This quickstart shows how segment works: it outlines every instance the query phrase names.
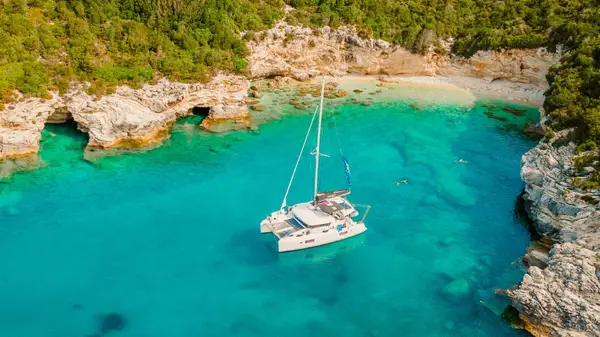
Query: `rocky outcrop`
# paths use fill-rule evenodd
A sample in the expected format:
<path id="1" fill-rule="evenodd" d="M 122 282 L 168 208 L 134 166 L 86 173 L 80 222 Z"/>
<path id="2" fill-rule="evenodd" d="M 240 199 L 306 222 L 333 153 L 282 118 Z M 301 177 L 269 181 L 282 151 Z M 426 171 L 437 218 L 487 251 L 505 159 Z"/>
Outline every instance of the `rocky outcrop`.
<path id="1" fill-rule="evenodd" d="M 457 78 L 457 84 L 462 83 L 461 78 L 481 78 L 489 84 L 495 81 L 507 81 L 531 84 L 546 87 L 545 75 L 550 66 L 558 61 L 558 56 L 543 49 L 516 50 L 479 52 L 469 59 L 460 57 L 439 55 L 432 51 L 424 55 L 414 54 L 407 50 L 381 40 L 361 38 L 354 27 L 344 26 L 334 30 L 328 27 L 316 29 L 289 25 L 280 21 L 272 29 L 256 34 L 253 40 L 247 44 L 251 52 L 249 59 L 251 75 L 256 78 L 287 76 L 302 81 L 319 74 L 340 75 L 350 72 L 366 75 L 398 75 L 413 76 L 418 75 L 433 76 L 438 75 Z"/>
<path id="2" fill-rule="evenodd" d="M 460 57 L 453 57 L 445 61 L 439 68 L 438 74 L 445 76 L 462 76 L 482 78 L 491 82 L 502 80 L 513 82 L 525 83 L 542 84 L 546 83 L 546 75 L 551 65 L 556 64 L 559 60 L 559 55 L 555 53 L 551 53 L 542 47 L 538 49 L 516 49 L 501 51 L 480 51 L 468 59 Z"/>
<path id="3" fill-rule="evenodd" d="M 291 26 L 283 22 L 278 22 L 273 28 L 261 33 L 256 34 L 254 39 L 247 44 L 251 52 L 249 59 L 251 75 L 255 78 L 260 78 L 280 76 L 287 76 L 303 81 L 320 74 L 335 75 L 340 75 L 352 72 L 367 75 L 385 74 L 392 75 L 435 75 L 437 70 L 437 56 L 424 56 L 412 53 L 382 40 L 368 39 L 361 38 L 354 27 L 348 26 L 343 26 L 337 29 L 326 27 L 314 29 L 298 26 Z"/>
<path id="4" fill-rule="evenodd" d="M 598 254 L 576 243 L 554 244 L 550 252 L 549 263 L 545 269 L 541 269 L 535 266 L 530 267 L 518 288 L 508 291 L 525 324 L 525 328 L 536 337 L 543 336 L 598 336 L 600 332 L 600 283 L 597 276 Z"/>
<path id="5" fill-rule="evenodd" d="M 14 105 L 9 105 L 4 111 L 0 111 L 0 161 L 8 159 L 13 159 L 27 157 L 34 155 L 38 152 L 41 135 L 41 131 L 44 127 L 45 122 L 52 113 L 62 105 L 62 100 L 56 93 L 52 93 L 51 98 L 46 100 L 36 99 L 28 99 Z"/>
<path id="6" fill-rule="evenodd" d="M 134 148 L 152 146 L 160 143 L 168 134 L 168 127 L 178 119 L 191 115 L 193 107 L 207 107 L 212 108 L 207 118 L 216 120 L 227 118 L 248 118 L 248 111 L 244 101 L 248 90 L 248 81 L 240 77 L 218 77 L 207 84 L 193 84 L 175 83 L 164 80 L 155 85 L 145 85 L 142 89 L 134 90 L 128 87 L 119 87 L 115 94 L 105 96 L 95 101 L 80 91 L 65 95 L 66 106 L 81 129 L 90 135 L 89 148 Z"/>
<path id="7" fill-rule="evenodd" d="M 579 174 L 573 163 L 575 157 L 575 145 L 567 141 L 568 130 L 560 133 L 549 143 L 542 142 L 523 156 L 521 176 L 526 185 L 523 195 L 526 210 L 537 231 L 554 242 L 547 259 L 544 263 L 547 267 L 530 266 L 527 274 L 518 286 L 507 291 L 525 324 L 526 329 L 536 337 L 547 336 L 600 336 L 600 258 L 600 208 L 593 200 L 600 200 L 600 190 L 585 191 L 577 188 L 573 182 L 577 174 L 579 179 L 585 179 L 585 174 Z"/>
<path id="8" fill-rule="evenodd" d="M 46 122 L 60 123 L 72 117 L 77 123 L 79 128 L 89 134 L 88 148 L 139 148 L 159 144 L 168 134 L 169 125 L 178 119 L 192 114 L 193 107 L 207 107 L 211 109 L 207 118 L 212 122 L 230 118 L 249 119 L 248 111 L 245 102 L 249 83 L 244 77 L 228 76 L 218 76 L 207 84 L 194 84 L 174 83 L 164 79 L 153 85 L 146 84 L 140 89 L 133 89 L 126 86 L 118 87 L 115 93 L 97 99 L 85 93 L 83 85 L 75 85 L 64 95 L 60 96 L 54 93 L 51 100 L 27 99 L 10 106 L 0 114 L 0 160 L 35 155 L 39 148 L 40 134 Z"/>

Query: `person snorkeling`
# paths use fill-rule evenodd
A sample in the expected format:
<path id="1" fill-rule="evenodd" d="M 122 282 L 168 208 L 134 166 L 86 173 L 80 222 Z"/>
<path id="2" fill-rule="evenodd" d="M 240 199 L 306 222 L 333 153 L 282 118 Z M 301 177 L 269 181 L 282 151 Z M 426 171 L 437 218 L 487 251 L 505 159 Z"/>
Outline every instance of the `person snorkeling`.
<path id="1" fill-rule="evenodd" d="M 401 185 L 399 184 L 401 183 L 408 184 L 408 181 L 405 177 L 402 181 L 401 179 L 401 182 L 396 181 L 395 184 L 397 186 Z"/>

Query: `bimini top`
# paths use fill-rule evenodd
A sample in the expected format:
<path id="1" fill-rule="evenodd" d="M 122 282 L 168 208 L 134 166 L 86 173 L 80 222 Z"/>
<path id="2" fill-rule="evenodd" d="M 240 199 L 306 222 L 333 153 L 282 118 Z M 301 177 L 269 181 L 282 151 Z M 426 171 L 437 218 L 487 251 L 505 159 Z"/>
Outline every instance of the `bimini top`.
<path id="1" fill-rule="evenodd" d="M 312 208 L 309 204 L 303 204 L 297 206 L 292 209 L 294 216 L 299 220 L 306 226 L 317 226 L 328 225 L 333 221 L 332 217 L 325 213 L 317 209 Z"/>
<path id="2" fill-rule="evenodd" d="M 317 202 L 319 202 L 327 199 L 331 199 L 331 198 L 344 196 L 350 194 L 350 191 L 347 189 L 344 189 L 340 190 L 331 191 L 323 192 L 318 192 L 316 198 Z"/>

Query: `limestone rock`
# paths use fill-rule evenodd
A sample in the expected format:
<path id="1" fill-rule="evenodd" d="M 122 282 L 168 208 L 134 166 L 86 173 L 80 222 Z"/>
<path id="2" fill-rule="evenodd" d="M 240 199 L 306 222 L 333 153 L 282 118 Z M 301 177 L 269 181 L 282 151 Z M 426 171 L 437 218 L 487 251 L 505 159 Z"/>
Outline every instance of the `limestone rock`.
<path id="1" fill-rule="evenodd" d="M 542 123 L 529 123 L 525 126 L 524 131 L 525 133 L 531 136 L 531 137 L 539 140 L 539 139 L 543 138 L 546 133 L 546 131 Z"/>
<path id="2" fill-rule="evenodd" d="M 97 99 L 85 93 L 85 85 L 75 84 L 63 97 L 54 92 L 50 100 L 28 99 L 10 106 L 4 113 L 0 113 L 0 160 L 37 154 L 41 133 L 46 122 L 62 122 L 71 117 L 77 122 L 78 128 L 89 134 L 88 148 L 138 148 L 159 144 L 168 134 L 169 125 L 178 119 L 192 114 L 191 110 L 195 107 L 211 107 L 208 119 L 217 120 L 249 117 L 245 102 L 249 84 L 245 78 L 237 76 L 218 76 L 207 84 L 188 84 L 171 82 L 164 79 L 154 85 L 146 84 L 142 89 L 134 89 L 124 86 L 118 87 L 115 93 Z"/>
<path id="3" fill-rule="evenodd" d="M 0 111 L 0 161 L 7 159 L 25 157 L 35 155 L 39 149 L 39 143 L 41 136 L 41 132 L 47 119 L 61 104 L 61 100 L 57 93 L 52 93 L 52 99 L 44 100 L 37 98 L 30 98 L 7 107 L 5 111 Z"/>
<path id="4" fill-rule="evenodd" d="M 468 60 L 462 57 L 439 55 L 432 51 L 424 55 L 415 54 L 405 49 L 381 40 L 359 38 L 356 28 L 349 26 L 342 26 L 336 29 L 328 27 L 319 28 L 316 35 L 311 28 L 300 26 L 292 26 L 282 21 L 277 23 L 273 28 L 255 35 L 262 37 L 249 42 L 248 46 L 251 53 L 248 59 L 250 72 L 254 78 L 269 78 L 277 76 L 290 76 L 297 80 L 304 81 L 319 74 L 336 76 L 348 73 L 357 73 L 365 75 L 380 75 L 433 76 L 440 75 L 453 78 L 453 84 L 475 90 L 484 85 L 486 90 L 499 91 L 518 91 L 533 92 L 541 98 L 547 86 L 545 76 L 550 66 L 558 62 L 560 55 L 551 53 L 544 49 L 519 49 L 499 51 L 480 51 Z M 465 80 L 479 77 L 482 81 L 476 82 Z M 449 48 L 451 42 L 443 41 Z M 285 39 L 286 35 L 293 37 Z"/>
<path id="5" fill-rule="evenodd" d="M 534 266 L 530 267 L 518 288 L 506 291 L 515 306 L 525 318 L 526 328 L 535 336 L 598 336 L 600 329 L 600 282 L 596 275 L 597 253 L 573 243 L 555 244 L 550 253 L 548 267 L 543 270 Z"/>
<path id="6" fill-rule="evenodd" d="M 575 155 L 575 143 L 560 146 L 553 143 L 564 138 L 569 130 L 558 132 L 557 137 L 551 140 L 549 144 L 542 142 L 523 156 L 521 176 L 526 184 L 523 195 L 525 209 L 537 231 L 555 242 L 547 258 L 539 254 L 528 253 L 526 258 L 543 263 L 532 263 L 522 282 L 515 288 L 507 291 L 525 324 L 525 328 L 535 336 L 600 336 L 600 282 L 597 274 L 600 258 L 600 235 L 596 232 L 600 225 L 600 208 L 581 200 L 581 195 L 592 194 L 600 195 L 600 191 L 584 191 L 577 188 L 572 184 L 572 160 Z"/>
<path id="7" fill-rule="evenodd" d="M 448 60 L 448 62 L 440 66 L 439 74 L 447 76 L 454 75 L 478 77 L 491 81 L 505 80 L 513 82 L 530 83 L 546 83 L 545 75 L 551 65 L 558 62 L 559 58 L 558 54 L 548 52 L 546 49 L 540 48 L 538 49 L 516 49 L 501 51 L 479 51 L 469 59 L 465 59 L 460 57 L 454 57 Z"/>

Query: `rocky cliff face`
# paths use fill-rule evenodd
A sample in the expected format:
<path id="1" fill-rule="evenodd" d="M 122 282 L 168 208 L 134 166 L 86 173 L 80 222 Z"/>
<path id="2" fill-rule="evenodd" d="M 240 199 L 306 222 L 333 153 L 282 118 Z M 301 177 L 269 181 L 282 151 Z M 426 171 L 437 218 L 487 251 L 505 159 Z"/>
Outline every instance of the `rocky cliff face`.
<path id="1" fill-rule="evenodd" d="M 125 86 L 117 88 L 115 93 L 97 99 L 85 93 L 81 85 L 74 85 L 72 89 L 64 95 L 60 96 L 55 92 L 50 100 L 27 99 L 7 107 L 6 111 L 0 113 L 0 160 L 17 158 L 35 155 L 38 151 L 41 132 L 46 122 L 59 123 L 71 118 L 77 122 L 79 129 L 89 134 L 88 149 L 129 148 L 145 147 L 159 144 L 168 134 L 168 126 L 178 119 L 192 114 L 193 107 L 210 107 L 207 124 L 222 119 L 249 119 L 248 111 L 245 102 L 249 85 L 248 80 L 242 77 L 230 76 L 219 76 L 207 84 L 191 84 L 175 83 L 163 80 L 154 85 L 146 85 L 142 88 L 135 90 Z"/>
<path id="2" fill-rule="evenodd" d="M 574 178 L 586 179 L 594 168 L 575 168 L 573 163 L 576 157 L 574 144 L 561 145 L 565 138 L 567 132 L 562 132 L 549 143 L 542 142 L 523 156 L 521 176 L 526 184 L 523 196 L 527 212 L 539 233 L 551 239 L 554 243 L 544 264 L 544 269 L 532 265 L 521 283 L 516 288 L 506 291 L 525 323 L 525 328 L 537 337 L 548 336 L 600 336 L 600 237 L 600 208 L 593 200 L 600 200 L 600 190 L 586 191 L 576 188 L 573 182 Z"/>
<path id="3" fill-rule="evenodd" d="M 55 92 L 50 100 L 33 99 L 29 99 L 14 105 L 9 105 L 6 110 L 0 113 L 0 160 L 26 157 L 37 153 L 42 130 L 47 119 L 61 104 L 61 99 Z"/>
<path id="4" fill-rule="evenodd" d="M 457 77 L 476 77 L 490 82 L 502 80 L 546 86 L 545 75 L 549 67 L 558 61 L 558 56 L 542 49 L 534 50 L 511 50 L 500 52 L 479 52 L 469 59 L 439 55 L 431 52 L 426 55 L 414 54 L 400 47 L 392 45 L 382 40 L 366 39 L 361 38 L 353 27 L 343 26 L 336 30 L 326 27 L 313 30 L 305 27 L 291 26 L 281 21 L 274 28 L 258 34 L 248 44 L 251 54 L 249 58 L 251 75 L 256 78 L 287 76 L 300 80 L 305 80 L 318 74 L 339 75 L 351 72 L 366 75 L 402 75 L 411 76 L 420 75 L 433 76 L 437 75 Z"/>

